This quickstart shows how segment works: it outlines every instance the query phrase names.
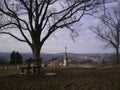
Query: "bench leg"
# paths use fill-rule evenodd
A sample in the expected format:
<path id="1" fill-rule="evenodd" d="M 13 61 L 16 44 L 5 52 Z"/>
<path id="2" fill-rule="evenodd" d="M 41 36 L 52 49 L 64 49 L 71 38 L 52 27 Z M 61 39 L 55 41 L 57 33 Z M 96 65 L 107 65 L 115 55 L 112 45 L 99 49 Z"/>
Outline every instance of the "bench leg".
<path id="1" fill-rule="evenodd" d="M 24 74 L 24 68 L 21 68 L 20 70 L 20 74 Z"/>
<path id="2" fill-rule="evenodd" d="M 27 75 L 31 74 L 30 73 L 30 68 L 27 68 Z"/>

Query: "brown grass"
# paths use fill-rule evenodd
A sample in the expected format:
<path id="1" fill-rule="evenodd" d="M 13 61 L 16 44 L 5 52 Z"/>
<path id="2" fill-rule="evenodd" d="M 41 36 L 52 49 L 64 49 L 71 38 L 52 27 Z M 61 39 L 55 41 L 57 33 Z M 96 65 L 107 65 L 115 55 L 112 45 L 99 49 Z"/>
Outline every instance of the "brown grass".
<path id="1" fill-rule="evenodd" d="M 19 75 L 19 71 L 16 69 L 4 70 L 0 70 L 0 90 L 120 90 L 120 68 L 118 67 L 113 67 L 115 68 L 97 69 L 91 69 L 73 68 L 69 68 L 51 69 L 47 69 L 42 72 L 42 74 L 37 75 L 21 76 Z M 54 72 L 58 74 L 55 76 L 45 76 L 45 74 L 43 74 L 47 72 Z"/>

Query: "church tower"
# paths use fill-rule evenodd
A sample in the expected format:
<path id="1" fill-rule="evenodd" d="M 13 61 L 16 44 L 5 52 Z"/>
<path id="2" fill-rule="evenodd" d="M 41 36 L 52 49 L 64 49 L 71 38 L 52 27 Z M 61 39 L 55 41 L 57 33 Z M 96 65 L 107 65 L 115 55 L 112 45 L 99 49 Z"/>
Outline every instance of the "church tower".
<path id="1" fill-rule="evenodd" d="M 68 59 L 67 52 L 67 47 L 65 47 L 65 51 L 63 63 L 63 66 L 67 66 Z"/>

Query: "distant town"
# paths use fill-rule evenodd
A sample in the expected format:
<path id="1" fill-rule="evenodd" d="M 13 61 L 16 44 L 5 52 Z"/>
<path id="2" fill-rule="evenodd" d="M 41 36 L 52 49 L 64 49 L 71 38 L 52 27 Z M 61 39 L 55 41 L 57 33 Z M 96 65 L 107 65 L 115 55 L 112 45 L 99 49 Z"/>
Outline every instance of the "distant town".
<path id="1" fill-rule="evenodd" d="M 75 63 L 93 63 L 93 64 L 97 63 L 95 64 L 99 63 L 103 63 L 112 62 L 112 64 L 115 60 L 115 54 L 109 53 L 93 53 L 85 54 L 71 53 L 67 53 L 68 58 L 68 62 Z M 60 61 L 64 59 L 64 53 L 59 53 L 53 54 L 43 53 L 41 54 L 43 61 L 44 62 L 45 62 L 49 60 L 51 58 L 57 58 L 58 61 Z M 12 53 L 6 52 L 0 52 L 0 64 L 4 64 L 5 62 L 5 64 L 9 62 L 10 60 L 10 54 Z M 29 58 L 33 56 L 32 55 L 31 53 L 21 53 L 21 54 L 23 61 L 23 62 Z"/>

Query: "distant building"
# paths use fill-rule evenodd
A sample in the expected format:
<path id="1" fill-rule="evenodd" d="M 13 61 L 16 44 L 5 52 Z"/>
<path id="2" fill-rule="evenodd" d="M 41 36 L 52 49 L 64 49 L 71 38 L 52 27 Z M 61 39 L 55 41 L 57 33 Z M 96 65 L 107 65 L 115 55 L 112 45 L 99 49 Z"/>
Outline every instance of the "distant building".
<path id="1" fill-rule="evenodd" d="M 68 61 L 69 63 L 67 53 L 67 47 L 65 47 L 65 51 L 63 60 L 58 60 L 58 58 L 53 57 L 55 58 L 49 58 L 46 63 L 43 63 L 42 66 L 45 67 L 55 68 L 61 66 L 61 67 L 64 66 L 64 67 L 68 66 Z"/>
<path id="2" fill-rule="evenodd" d="M 47 66 L 51 68 L 55 68 L 57 65 L 57 58 L 50 58 L 48 61 L 48 62 Z"/>

